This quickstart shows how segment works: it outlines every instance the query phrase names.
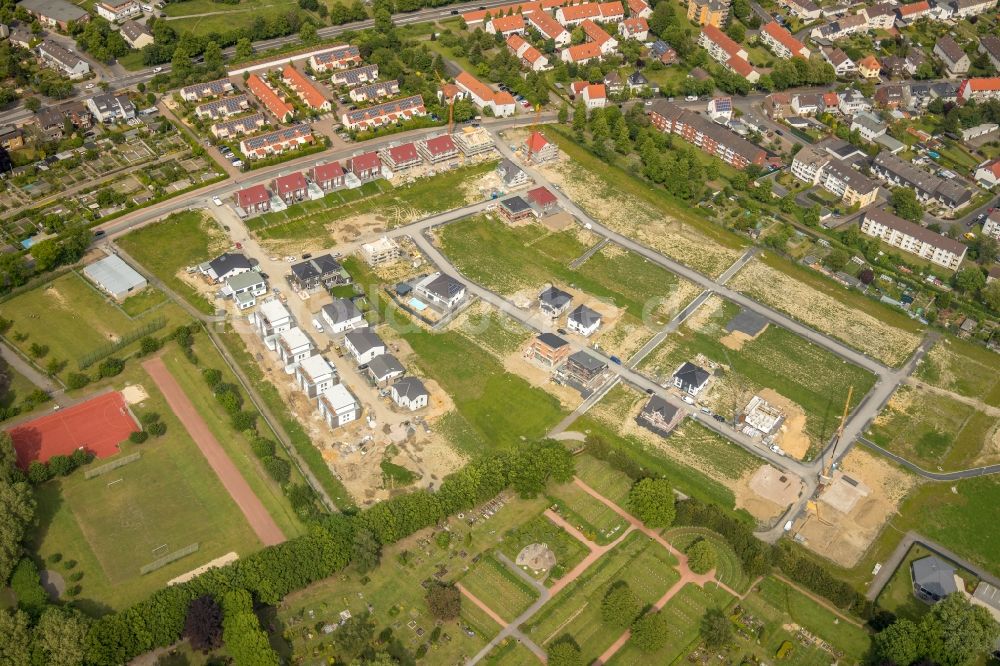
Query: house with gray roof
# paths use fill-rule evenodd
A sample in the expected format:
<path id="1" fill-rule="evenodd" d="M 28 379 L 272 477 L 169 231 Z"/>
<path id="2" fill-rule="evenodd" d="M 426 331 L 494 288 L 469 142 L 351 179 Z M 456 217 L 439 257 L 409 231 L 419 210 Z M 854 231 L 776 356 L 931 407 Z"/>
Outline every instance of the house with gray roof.
<path id="1" fill-rule="evenodd" d="M 602 321 L 601 314 L 585 305 L 581 304 L 569 314 L 567 322 L 567 328 L 571 331 L 578 333 L 586 337 L 590 337 L 600 326 Z"/>
<path id="2" fill-rule="evenodd" d="M 685 362 L 673 375 L 673 385 L 680 390 L 693 396 L 696 396 L 707 386 L 710 376 L 709 372 L 702 368 L 689 362 Z"/>
<path id="3" fill-rule="evenodd" d="M 320 316 L 326 325 L 327 331 L 332 334 L 339 334 L 352 329 L 367 326 L 367 322 L 354 302 L 349 299 L 335 297 L 331 303 L 323 306 L 320 312 Z"/>
<path id="4" fill-rule="evenodd" d="M 369 363 L 376 357 L 386 353 L 386 345 L 376 333 L 367 327 L 351 330 L 345 335 L 344 342 L 345 346 L 360 366 Z"/>
<path id="5" fill-rule="evenodd" d="M 29 14 L 37 18 L 44 27 L 57 28 L 63 31 L 67 30 L 69 23 L 73 22 L 80 23 L 89 21 L 90 16 L 85 9 L 65 0 L 23 0 L 17 5 L 25 9 Z"/>
<path id="6" fill-rule="evenodd" d="M 117 300 L 123 300 L 133 293 L 140 291 L 147 286 L 147 280 L 117 255 L 111 255 L 88 265 L 83 270 L 84 275 L 100 288 Z"/>
<path id="7" fill-rule="evenodd" d="M 659 434 L 666 435 L 678 424 L 683 417 L 683 413 L 677 408 L 658 395 L 652 395 L 649 399 L 636 418 L 638 424 Z"/>
<path id="8" fill-rule="evenodd" d="M 910 567 L 914 593 L 917 597 L 930 603 L 934 603 L 959 590 L 954 567 L 938 557 L 932 555 L 912 561 Z"/>
<path id="9" fill-rule="evenodd" d="M 428 392 L 423 383 L 418 379 L 414 377 L 403 377 L 393 384 L 391 390 L 391 395 L 394 401 L 399 407 L 411 411 L 415 411 L 427 406 L 429 398 Z"/>
<path id="10" fill-rule="evenodd" d="M 947 75 L 953 79 L 967 73 L 970 67 L 971 62 L 968 56 L 957 42 L 949 35 L 945 34 L 936 41 L 933 52 L 944 64 Z"/>
<path id="11" fill-rule="evenodd" d="M 453 309 L 465 298 L 466 288 L 464 284 L 449 275 L 442 273 L 433 273 L 418 281 L 414 288 L 415 293 L 430 302 L 447 309 Z"/>
<path id="12" fill-rule="evenodd" d="M 372 359 L 368 365 L 368 374 L 377 386 L 383 387 L 387 386 L 404 374 L 405 370 L 396 357 L 391 354 L 382 354 Z"/>
<path id="13" fill-rule="evenodd" d="M 555 318 L 560 316 L 568 308 L 572 301 L 572 296 L 568 293 L 559 289 L 554 286 L 550 286 L 539 294 L 539 307 L 542 312 L 550 317 Z"/>

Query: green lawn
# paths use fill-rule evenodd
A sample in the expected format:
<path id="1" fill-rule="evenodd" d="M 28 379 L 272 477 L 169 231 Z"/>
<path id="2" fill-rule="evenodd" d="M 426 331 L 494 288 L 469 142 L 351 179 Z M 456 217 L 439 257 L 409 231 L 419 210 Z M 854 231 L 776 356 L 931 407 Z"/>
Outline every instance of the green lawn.
<path id="1" fill-rule="evenodd" d="M 118 610 L 147 597 L 151 592 L 164 586 L 168 580 L 233 550 L 242 557 L 258 549 L 260 544 L 238 508 L 147 375 L 137 366 L 130 365 L 126 377 L 143 385 L 150 397 L 134 411 L 159 413 L 167 427 L 167 434 L 138 446 L 125 444 L 125 452 L 140 451 L 142 459 L 87 481 L 80 470 L 70 476 L 43 484 L 37 490 L 38 522 L 30 541 L 32 549 L 45 561 L 56 552 L 79 563 L 76 569 L 84 573 L 79 604 L 89 613 L 101 614 L 110 609 Z M 143 577 L 138 569 L 162 555 L 197 542 L 200 550 Z"/>
<path id="2" fill-rule="evenodd" d="M 502 541 L 498 549 L 512 561 L 516 561 L 517 556 L 524 547 L 534 543 L 546 543 L 556 558 L 556 565 L 548 572 L 534 572 L 528 569 L 526 572 L 550 586 L 569 571 L 584 558 L 589 551 L 581 542 L 543 515 L 539 514 L 508 530 L 502 536 Z"/>
<path id="3" fill-rule="evenodd" d="M 501 359 L 506 357 L 515 352 L 532 335 L 531 331 L 512 318 L 491 308 L 485 312 L 470 312 L 459 329 L 463 334 Z"/>
<path id="4" fill-rule="evenodd" d="M 29 356 L 33 343 L 48 348 L 47 354 L 34 360 L 43 369 L 52 358 L 66 363 L 59 375 L 64 379 L 71 372 L 79 372 L 78 359 L 161 317 L 166 318 L 165 326 L 153 334 L 160 336 L 189 319 L 177 305 L 168 304 L 132 319 L 119 305 L 99 291 L 80 274 L 69 272 L 39 288 L 20 294 L 4 303 L 4 316 L 13 322 L 5 336 L 25 354 Z M 126 355 L 138 348 L 138 341 L 115 354 Z"/>
<path id="5" fill-rule="evenodd" d="M 147 287 L 141 291 L 127 298 L 121 303 L 121 307 L 129 317 L 134 317 L 139 316 L 158 306 L 167 301 L 166 295 L 161 291 L 152 287 Z"/>
<path id="6" fill-rule="evenodd" d="M 16 405 L 37 388 L 28 378 L 18 372 L 11 366 L 5 365 L 3 372 L 3 376 L 5 377 L 4 388 L 0 395 L 0 408 L 9 408 Z"/>
<path id="7" fill-rule="evenodd" d="M 671 544 L 683 553 L 696 540 L 704 539 L 711 543 L 716 553 L 716 578 L 721 582 L 737 592 L 745 592 L 752 581 L 744 573 L 742 564 L 730 545 L 717 533 L 705 528 L 693 527 L 678 527 L 667 530 L 664 535 Z"/>
<path id="8" fill-rule="evenodd" d="M 881 592 L 876 600 L 880 607 L 894 613 L 899 617 L 917 621 L 930 609 L 930 605 L 918 599 L 913 593 L 912 575 L 910 568 L 912 562 L 932 553 L 918 544 L 911 547 L 906 556 Z"/>
<path id="9" fill-rule="evenodd" d="M 976 398 L 994 407 L 1000 407 L 1000 373 L 996 372 L 997 365 L 1000 361 L 1000 356 L 986 348 L 945 334 L 922 360 L 914 375 L 923 381 L 967 397 Z"/>
<path id="10" fill-rule="evenodd" d="M 164 220 L 129 233 L 118 240 L 118 244 L 138 262 L 166 284 L 171 289 L 184 297 L 202 312 L 213 315 L 215 307 L 176 275 L 179 271 L 209 260 L 227 248 L 229 244 L 222 231 L 209 216 L 193 211 L 187 211 L 169 216 Z"/>
<path id="11" fill-rule="evenodd" d="M 611 542 L 621 534 L 628 524 L 626 520 L 602 502 L 590 495 L 574 483 L 558 485 L 550 485 L 547 495 L 558 508 L 559 513 L 591 540 L 602 545 Z"/>
<path id="12" fill-rule="evenodd" d="M 608 464 L 589 455 L 584 454 L 575 457 L 576 474 L 579 478 L 601 494 L 625 509 L 627 504 L 629 492 L 634 482 L 625 474 L 614 469 Z"/>
<path id="13" fill-rule="evenodd" d="M 502 618 L 509 622 L 515 619 L 529 607 L 538 597 L 538 592 L 505 565 L 487 553 L 460 579 L 461 584 L 470 592 L 482 601 Z"/>

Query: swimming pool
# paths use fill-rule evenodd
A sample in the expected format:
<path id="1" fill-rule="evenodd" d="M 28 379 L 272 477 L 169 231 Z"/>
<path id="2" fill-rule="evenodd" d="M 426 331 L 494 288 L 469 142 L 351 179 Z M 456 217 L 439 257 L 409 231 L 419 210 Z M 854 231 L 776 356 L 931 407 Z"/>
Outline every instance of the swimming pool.
<path id="1" fill-rule="evenodd" d="M 409 304 L 412 308 L 418 312 L 425 310 L 429 306 L 420 300 L 414 297 L 409 300 Z"/>

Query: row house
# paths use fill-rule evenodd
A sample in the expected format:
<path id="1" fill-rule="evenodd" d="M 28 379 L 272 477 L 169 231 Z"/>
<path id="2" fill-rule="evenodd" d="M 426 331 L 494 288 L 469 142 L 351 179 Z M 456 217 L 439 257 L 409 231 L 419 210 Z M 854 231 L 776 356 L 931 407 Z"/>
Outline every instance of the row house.
<path id="1" fill-rule="evenodd" d="M 342 115 L 342 124 L 350 130 L 363 131 L 427 115 L 421 94 L 396 100 L 383 103 L 370 107 L 347 112 Z"/>
<path id="2" fill-rule="evenodd" d="M 220 97 L 233 91 L 234 87 L 229 78 L 224 78 L 203 83 L 196 84 L 184 87 L 180 90 L 180 94 L 183 100 L 189 102 L 197 102 L 207 98 Z"/>
<path id="3" fill-rule="evenodd" d="M 821 169 L 817 184 L 840 198 L 842 202 L 848 206 L 865 207 L 874 204 L 879 191 L 879 186 L 877 182 L 861 173 L 840 160 L 832 159 Z"/>
<path id="4" fill-rule="evenodd" d="M 295 365 L 312 356 L 315 345 L 304 331 L 297 326 L 293 326 L 277 334 L 276 349 L 279 359 L 287 366 Z"/>
<path id="5" fill-rule="evenodd" d="M 523 15 L 517 13 L 507 16 L 499 16 L 493 19 L 486 25 L 485 30 L 488 34 L 499 34 L 504 38 L 517 34 L 523 35 L 525 31 L 526 25 Z"/>
<path id="6" fill-rule="evenodd" d="M 437 136 L 421 140 L 417 142 L 417 149 L 421 157 L 430 164 L 434 165 L 457 158 L 459 154 L 459 150 L 454 141 L 451 135 L 447 134 Z"/>
<path id="7" fill-rule="evenodd" d="M 478 109 L 490 108 L 496 117 L 506 117 L 514 114 L 516 105 L 513 96 L 505 91 L 495 92 L 486 85 L 467 72 L 461 71 L 455 78 L 455 84 L 461 92 L 467 96 Z"/>
<path id="8" fill-rule="evenodd" d="M 240 94 L 211 101 L 196 107 L 195 112 L 196 116 L 201 119 L 209 119 L 216 120 L 238 114 L 248 110 L 250 107 L 249 97 L 245 94 Z"/>
<path id="9" fill-rule="evenodd" d="M 722 161 L 741 170 L 750 164 L 762 166 L 766 158 L 765 151 L 726 128 L 707 120 L 699 114 L 685 110 L 670 102 L 661 99 L 654 101 L 648 112 L 651 122 L 658 130 L 679 135 L 708 154 L 719 157 Z"/>
<path id="10" fill-rule="evenodd" d="M 261 78 L 256 74 L 250 74 L 246 81 L 247 85 L 249 89 L 272 115 L 281 123 L 289 121 L 295 115 L 295 110 L 293 106 L 285 101 Z"/>
<path id="11" fill-rule="evenodd" d="M 343 384 L 337 383 L 325 392 L 320 394 L 318 400 L 318 410 L 321 416 L 330 428 L 335 429 L 358 419 L 361 409 L 359 403 Z"/>
<path id="12" fill-rule="evenodd" d="M 381 169 L 382 171 L 381 161 L 377 152 L 373 151 L 354 156 L 348 159 L 346 165 L 348 170 L 357 178 L 362 182 L 366 182 L 377 179 L 382 177 Z"/>
<path id="13" fill-rule="evenodd" d="M 863 8 L 860 13 L 864 15 L 869 29 L 889 30 L 894 26 L 897 15 L 897 6 L 889 2 L 883 2 L 881 3 L 869 6 Z"/>
<path id="14" fill-rule="evenodd" d="M 974 101 L 978 103 L 984 103 L 990 100 L 1000 100 L 1000 77 L 981 77 L 966 79 L 960 84 L 957 95 L 957 99 L 958 103 L 963 104 L 969 101 Z"/>
<path id="15" fill-rule="evenodd" d="M 947 4 L 952 10 L 952 18 L 966 18 L 984 13 L 994 8 L 997 4 L 996 0 L 952 0 Z"/>
<path id="16" fill-rule="evenodd" d="M 351 45 L 339 45 L 321 53 L 310 56 L 308 63 L 313 72 L 320 73 L 337 70 L 347 69 L 362 64 L 362 59 L 358 47 Z"/>
<path id="17" fill-rule="evenodd" d="M 946 34 L 939 38 L 935 44 L 933 52 L 944 64 L 947 76 L 951 78 L 956 78 L 967 73 L 971 65 L 969 57 L 961 47 L 951 36 Z"/>
<path id="18" fill-rule="evenodd" d="M 379 69 L 377 63 L 349 69 L 334 72 L 330 80 L 332 85 L 344 86 L 352 88 L 364 84 L 373 82 L 377 80 L 379 75 Z"/>
<path id="19" fill-rule="evenodd" d="M 315 399 L 333 387 L 337 380 L 337 373 L 328 361 L 320 355 L 316 354 L 303 359 L 295 370 L 296 382 L 309 399 Z"/>
<path id="20" fill-rule="evenodd" d="M 512 35 L 506 41 L 507 45 L 511 52 L 521 60 L 521 64 L 533 71 L 542 71 L 550 68 L 548 58 L 519 35 Z"/>
<path id="21" fill-rule="evenodd" d="M 290 63 L 283 68 L 282 75 L 283 82 L 294 91 L 301 100 L 312 110 L 316 112 L 325 112 L 332 109 L 332 104 L 318 87 Z"/>
<path id="22" fill-rule="evenodd" d="M 270 194 L 264 186 L 258 184 L 235 192 L 234 198 L 237 206 L 248 213 L 258 213 L 265 212 L 270 210 Z"/>
<path id="23" fill-rule="evenodd" d="M 927 0 L 920 0 L 917 2 L 901 5 L 898 9 L 898 13 L 896 23 L 901 27 L 909 26 L 921 18 L 928 16 L 931 12 L 931 6 Z"/>
<path id="24" fill-rule="evenodd" d="M 627 0 L 627 4 L 629 8 L 630 17 L 640 17 L 648 20 L 652 15 L 653 11 L 649 3 L 644 0 Z"/>
<path id="25" fill-rule="evenodd" d="M 959 183 L 919 169 L 912 163 L 887 152 L 883 151 L 874 160 L 871 167 L 873 175 L 895 187 L 905 187 L 913 190 L 922 203 L 935 203 L 947 209 L 958 209 L 972 200 L 972 192 Z"/>
<path id="26" fill-rule="evenodd" d="M 96 3 L 94 7 L 98 15 L 112 23 L 118 23 L 139 16 L 143 14 L 140 4 L 135 0 L 124 0 L 120 2 L 105 0 L 106 1 Z"/>
<path id="27" fill-rule="evenodd" d="M 338 162 L 335 161 L 323 164 L 318 164 L 310 170 L 310 179 L 324 192 L 330 192 L 344 187 L 346 175 L 342 165 Z"/>
<path id="28" fill-rule="evenodd" d="M 308 191 L 308 183 L 304 175 L 299 171 L 276 178 L 272 184 L 272 191 L 278 196 L 288 205 L 301 201 L 306 198 Z"/>
<path id="29" fill-rule="evenodd" d="M 861 225 L 861 231 L 868 235 L 948 269 L 956 270 L 964 258 L 968 247 L 960 242 L 898 217 L 884 210 L 876 208 L 865 212 Z"/>
<path id="30" fill-rule="evenodd" d="M 269 350 L 274 350 L 276 346 L 276 336 L 290 329 L 294 324 L 291 314 L 287 308 L 278 299 L 271 299 L 262 303 L 254 315 L 251 321 L 257 333 L 265 343 Z"/>
<path id="31" fill-rule="evenodd" d="M 211 130 L 212 134 L 218 139 L 226 139 L 251 133 L 259 130 L 269 123 L 266 115 L 260 112 L 256 112 L 212 125 Z"/>
<path id="32" fill-rule="evenodd" d="M 299 124 L 293 126 L 246 138 L 239 143 L 242 154 L 250 159 L 259 159 L 274 155 L 280 154 L 288 150 L 294 150 L 303 144 L 312 143 L 314 139 L 310 126 L 306 124 Z"/>
<path id="33" fill-rule="evenodd" d="M 136 109 L 128 96 L 111 93 L 106 93 L 89 98 L 85 102 L 87 108 L 96 120 L 101 123 L 110 124 L 128 121 L 136 117 Z"/>
<path id="34" fill-rule="evenodd" d="M 566 28 L 553 18 L 544 12 L 535 12 L 527 16 L 528 23 L 539 32 L 544 39 L 552 39 L 555 44 L 556 48 L 561 48 L 569 45 L 571 41 L 571 34 Z"/>
<path id="35" fill-rule="evenodd" d="M 72 80 L 78 80 L 90 73 L 90 65 L 76 54 L 69 51 L 52 40 L 44 40 L 37 48 L 38 55 L 45 65 L 57 70 Z"/>
<path id="36" fill-rule="evenodd" d="M 376 82 L 352 88 L 349 94 L 350 99 L 357 103 L 376 101 L 383 98 L 388 98 L 399 94 L 400 90 L 399 84 L 397 80 Z"/>
<path id="37" fill-rule="evenodd" d="M 602 28 L 591 20 L 588 19 L 581 22 L 580 27 L 583 31 L 588 41 L 597 45 L 600 50 L 602 55 L 608 55 L 614 52 L 618 46 L 618 41 Z"/>
<path id="38" fill-rule="evenodd" d="M 721 29 L 725 24 L 728 18 L 730 6 L 729 0 L 688 0 L 687 11 L 687 19 L 703 26 L 713 26 Z"/>
<path id="39" fill-rule="evenodd" d="M 575 26 L 586 20 L 599 21 L 603 23 L 620 23 L 625 17 L 623 5 L 619 2 L 589 3 L 559 7 L 554 14 L 556 19 L 562 26 Z"/>
<path id="40" fill-rule="evenodd" d="M 778 0 L 778 4 L 787 8 L 792 15 L 797 17 L 807 24 L 819 19 L 822 13 L 820 7 L 810 0 Z"/>
<path id="41" fill-rule="evenodd" d="M 648 39 L 649 31 L 649 24 L 645 17 L 633 15 L 619 24 L 619 34 L 625 39 L 629 39 L 644 42 Z"/>
<path id="42" fill-rule="evenodd" d="M 568 63 L 585 64 L 594 60 L 598 60 L 603 56 L 599 46 L 592 42 L 586 42 L 584 43 L 571 46 L 562 50 L 560 56 L 562 61 Z"/>
<path id="43" fill-rule="evenodd" d="M 826 46 L 819 49 L 824 60 L 832 66 L 838 78 L 844 78 L 858 71 L 856 63 L 839 47 Z"/>
<path id="44" fill-rule="evenodd" d="M 865 15 L 861 14 L 850 15 L 815 28 L 810 33 L 810 37 L 815 40 L 822 39 L 832 41 L 841 39 L 856 33 L 863 32 L 868 29 L 868 24 Z"/>
<path id="45" fill-rule="evenodd" d="M 809 59 L 811 51 L 791 35 L 791 33 L 776 22 L 772 21 L 763 26 L 760 33 L 761 40 L 778 58 L 789 59 L 796 56 Z"/>
<path id="46" fill-rule="evenodd" d="M 396 172 L 403 171 L 422 164 L 422 159 L 417 150 L 416 146 L 412 141 L 401 145 L 388 147 L 381 150 L 379 154 L 382 163 L 389 169 Z"/>
<path id="47" fill-rule="evenodd" d="M 492 138 L 490 134 L 482 128 L 466 126 L 452 136 L 456 145 L 464 157 L 469 158 L 488 153 L 494 150 L 495 146 Z"/>

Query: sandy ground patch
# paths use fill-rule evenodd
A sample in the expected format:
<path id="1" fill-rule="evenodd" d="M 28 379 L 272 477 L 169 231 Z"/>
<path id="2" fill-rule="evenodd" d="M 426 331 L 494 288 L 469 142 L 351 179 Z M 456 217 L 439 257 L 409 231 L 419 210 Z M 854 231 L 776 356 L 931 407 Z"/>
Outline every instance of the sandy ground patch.
<path id="1" fill-rule="evenodd" d="M 769 525 L 782 514 L 786 507 L 762 496 L 750 487 L 750 481 L 756 472 L 748 472 L 734 485 L 733 490 L 735 498 L 735 507 L 746 510 L 763 525 Z"/>
<path id="2" fill-rule="evenodd" d="M 607 327 L 602 324 L 601 329 L 592 336 L 594 346 L 608 354 L 617 356 L 624 361 L 630 358 L 637 352 L 654 336 L 656 332 L 631 315 L 625 314 L 616 326 Z"/>
<path id="3" fill-rule="evenodd" d="M 229 552 L 197 568 L 183 574 L 167 582 L 167 586 L 170 586 L 186 582 L 200 575 L 213 568 L 219 568 L 237 560 L 238 556 L 236 552 Z"/>
<path id="4" fill-rule="evenodd" d="M 503 359 L 503 365 L 506 371 L 526 379 L 531 385 L 544 390 L 557 398 L 563 408 L 570 410 L 575 409 L 582 401 L 579 393 L 570 387 L 558 384 L 551 380 L 551 370 L 543 367 L 525 357 L 526 351 L 531 342 L 529 341 L 519 349 Z"/>
<path id="5" fill-rule="evenodd" d="M 731 350 L 740 351 L 747 342 L 757 339 L 767 328 L 771 324 L 767 323 L 756 335 L 752 336 L 739 330 L 735 330 L 720 338 L 719 342 Z"/>
<path id="6" fill-rule="evenodd" d="M 545 216 L 539 220 L 539 224 L 554 232 L 558 232 L 567 229 L 576 224 L 575 218 L 568 213 L 561 211 Z"/>
<path id="7" fill-rule="evenodd" d="M 736 274 L 730 282 L 729 286 L 755 299 L 777 308 L 809 326 L 829 334 L 887 364 L 896 366 L 902 364 L 920 343 L 920 336 L 891 326 L 871 315 L 846 305 L 838 300 L 754 259 Z"/>
<path id="8" fill-rule="evenodd" d="M 128 405 L 139 404 L 148 398 L 148 394 L 142 385 L 138 384 L 132 384 L 124 387 L 121 391 L 123 398 Z"/>
<path id="9" fill-rule="evenodd" d="M 917 478 L 894 467 L 888 462 L 856 447 L 843 460 L 840 471 L 869 490 L 867 496 L 857 492 L 854 497 L 846 497 L 843 488 L 830 487 L 834 492 L 829 503 L 822 494 L 817 503 L 819 515 L 809 514 L 803 519 L 799 519 L 794 529 L 806 540 L 806 547 L 842 566 L 852 567 L 859 561 L 891 516 L 896 513 L 899 503 L 917 482 Z M 838 510 L 838 506 L 849 509 L 846 513 Z"/>
<path id="10" fill-rule="evenodd" d="M 796 476 L 780 470 L 768 464 L 763 464 L 749 477 L 748 487 L 761 498 L 781 507 L 786 507 L 798 499 L 803 489 L 801 480 Z"/>
<path id="11" fill-rule="evenodd" d="M 797 459 L 801 460 L 809 450 L 810 444 L 809 438 L 805 431 L 806 415 L 798 404 L 769 388 L 765 388 L 759 392 L 760 396 L 783 412 L 785 419 L 775 437 L 782 449 L 789 455 Z"/>

